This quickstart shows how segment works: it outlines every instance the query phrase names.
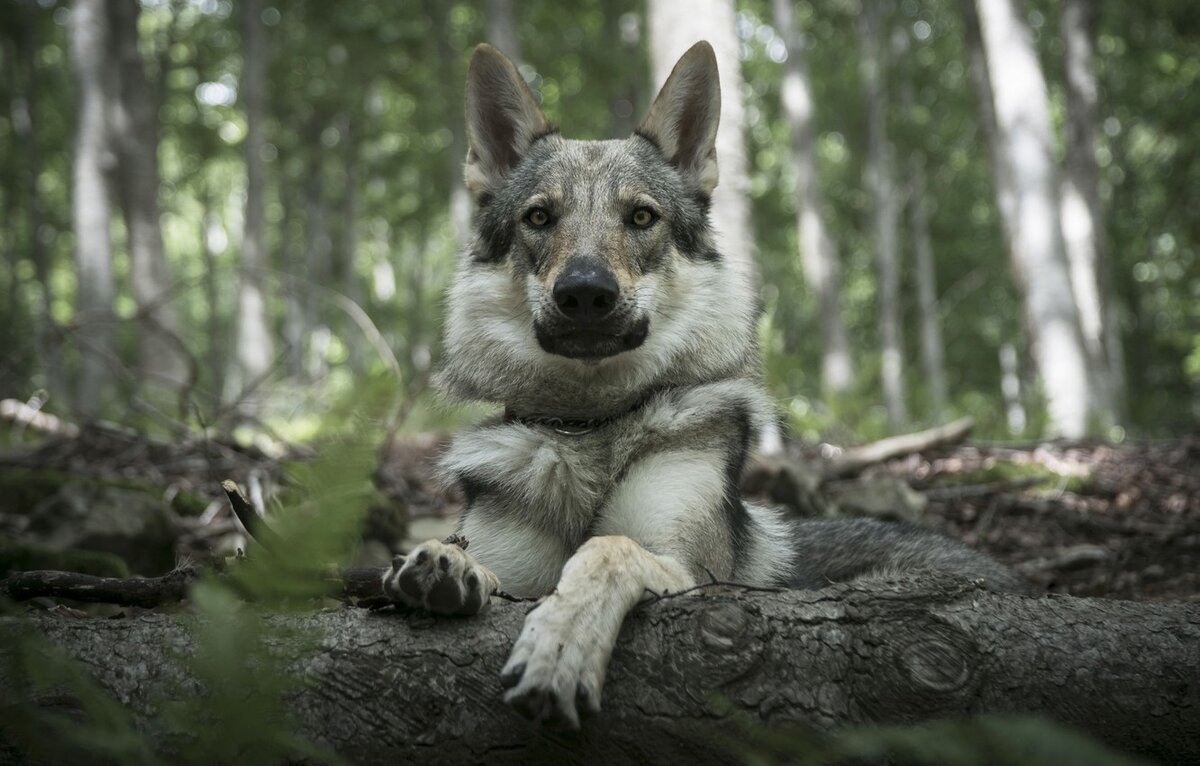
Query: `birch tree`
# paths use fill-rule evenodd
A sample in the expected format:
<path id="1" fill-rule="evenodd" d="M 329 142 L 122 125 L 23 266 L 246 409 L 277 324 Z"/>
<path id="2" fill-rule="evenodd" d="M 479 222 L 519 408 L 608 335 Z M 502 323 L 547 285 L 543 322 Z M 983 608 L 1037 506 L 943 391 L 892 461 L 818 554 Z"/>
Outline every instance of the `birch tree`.
<path id="1" fill-rule="evenodd" d="M 1061 185 L 1062 223 L 1063 240 L 1094 386 L 1095 412 L 1102 422 L 1115 424 L 1117 404 L 1123 385 L 1120 366 L 1122 357 L 1120 341 L 1112 314 L 1107 261 L 1100 224 L 1101 217 L 1096 156 L 1096 118 L 1098 91 L 1093 61 L 1093 43 L 1098 7 L 1089 0 L 1067 0 L 1062 4 L 1061 25 L 1065 64 L 1066 107 L 1064 172 Z"/>
<path id="2" fill-rule="evenodd" d="M 661 87 L 681 55 L 698 40 L 707 40 L 714 48 L 718 64 L 721 89 L 721 116 L 716 145 L 720 179 L 712 197 L 712 218 L 721 252 L 748 275 L 756 275 L 755 252 L 750 225 L 749 187 L 745 138 L 745 111 L 742 99 L 742 81 L 734 4 L 731 0 L 699 0 L 683 3 L 672 0 L 650 0 L 647 7 L 649 48 L 653 89 Z"/>
<path id="3" fill-rule="evenodd" d="M 976 4 L 983 50 L 988 72 L 996 123 L 997 159 L 1012 184 L 1012 200 L 999 200 L 1000 213 L 1007 218 L 1016 283 L 1020 292 L 1034 361 L 1046 400 L 1050 431 L 1074 439 L 1087 433 L 1091 397 L 1088 378 L 1088 365 L 1067 263 L 1063 252 L 1057 184 L 1052 154 L 1053 140 L 1046 83 L 1018 0 L 990 0 Z"/>
<path id="4" fill-rule="evenodd" d="M 782 106 L 790 131 L 792 161 L 796 173 L 797 225 L 801 262 L 806 281 L 817 299 L 822 341 L 821 388 L 826 395 L 844 393 L 854 386 L 854 372 L 847 333 L 842 314 L 840 262 L 837 248 L 826 222 L 824 196 L 818 173 L 816 142 L 816 110 L 808 69 L 804 39 L 794 19 L 793 4 L 787 0 L 773 0 L 775 27 L 785 41 L 787 54 L 781 89 Z"/>
<path id="5" fill-rule="evenodd" d="M 908 421 L 903 363 L 903 339 L 899 293 L 900 284 L 898 234 L 900 203 L 895 180 L 894 151 L 888 131 L 888 73 L 890 62 L 888 24 L 885 9 L 878 0 L 868 0 L 864 4 L 859 27 L 862 46 L 862 67 L 868 102 L 868 151 L 866 176 L 872 199 L 872 236 L 877 272 L 878 327 L 881 347 L 881 382 L 888 423 L 892 430 L 899 430 Z"/>
<path id="6" fill-rule="evenodd" d="M 240 264 L 240 278 L 236 328 L 236 374 L 228 378 L 244 388 L 259 381 L 265 376 L 273 363 L 274 341 L 268 318 L 266 283 L 267 254 L 265 243 L 265 171 L 263 153 L 266 141 L 264 132 L 267 56 L 261 0 L 242 0 L 241 11 L 243 65 L 240 94 L 245 113 L 247 130 L 244 142 L 246 179 L 244 226 Z M 235 389 L 231 394 L 237 397 L 241 392 Z"/>
<path id="7" fill-rule="evenodd" d="M 112 210 L 106 175 L 112 163 L 106 112 L 113 98 L 111 77 L 106 76 L 106 53 L 109 32 L 105 0 L 74 0 L 69 17 L 69 51 L 76 90 L 74 152 L 72 167 L 71 218 L 75 236 L 74 255 L 76 270 L 76 316 L 78 323 L 74 336 L 80 353 L 74 406 L 80 416 L 89 419 L 97 415 L 103 402 L 111 397 L 112 376 L 110 367 L 116 360 L 113 311 L 114 285 L 110 228 Z"/>
<path id="8" fill-rule="evenodd" d="M 522 56 L 522 50 L 515 17 L 516 9 L 514 0 L 487 0 L 486 9 L 486 17 L 488 41 L 516 63 L 520 63 Z M 446 35 L 439 36 L 444 40 Z"/>
<path id="9" fill-rule="evenodd" d="M 140 10 L 137 0 L 114 0 L 108 3 L 110 30 L 109 43 L 111 59 L 116 61 L 117 98 L 113 100 L 109 114 L 117 157 L 117 185 L 127 233 L 132 291 L 137 310 L 138 370 L 141 383 L 178 388 L 185 383 L 189 375 L 187 361 L 179 334 L 179 327 L 160 224 L 158 145 L 158 97 L 151 91 L 138 43 L 138 21 Z"/>

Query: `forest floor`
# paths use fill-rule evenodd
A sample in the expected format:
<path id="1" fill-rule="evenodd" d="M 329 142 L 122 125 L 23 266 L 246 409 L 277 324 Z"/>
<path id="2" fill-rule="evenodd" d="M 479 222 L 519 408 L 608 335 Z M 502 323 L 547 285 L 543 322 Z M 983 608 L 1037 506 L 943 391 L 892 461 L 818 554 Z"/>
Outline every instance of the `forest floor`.
<path id="1" fill-rule="evenodd" d="M 988 553 L 1021 572 L 1043 592 L 1125 599 L 1200 601 L 1200 434 L 1179 439 L 1118 444 L 1043 442 L 1021 446 L 966 443 L 890 460 L 872 467 L 853 479 L 823 481 L 798 490 L 791 481 L 783 486 L 748 475 L 746 489 L 755 499 L 786 506 L 792 513 L 832 516 L 865 512 L 927 525 Z M 433 464 L 445 441 L 434 434 L 402 442 L 381 474 L 388 491 L 407 500 L 413 528 L 431 533 L 410 535 L 419 540 L 438 532 L 462 510 L 462 497 L 439 489 Z M 819 467 L 825 460 L 814 445 L 788 444 L 788 460 Z M 858 503 L 860 491 L 872 486 L 880 499 Z"/>
<path id="2" fill-rule="evenodd" d="M 1200 438 L 1199 434 L 1177 439 L 1116 444 L 1046 442 L 1017 446 L 965 442 L 874 464 L 848 477 L 829 471 L 831 446 L 789 443 L 784 457 L 749 470 L 745 488 L 751 497 L 788 507 L 793 514 L 832 516 L 869 514 L 927 525 L 989 553 L 1018 570 L 1045 592 L 1126 599 L 1200 601 Z M 247 488 L 252 498 L 286 482 L 282 475 L 288 460 L 311 458 L 311 453 L 281 457 L 208 440 L 155 441 L 120 429 L 85 429 L 79 433 L 54 435 L 18 449 L 0 450 L 0 540 L 0 569 L 79 569 L 79 557 L 47 558 L 48 550 L 84 550 L 122 559 L 112 568 L 82 559 L 95 574 L 160 573 L 180 560 L 227 554 L 245 544 L 222 496 L 219 480 L 231 477 Z M 399 438 L 385 454 L 373 477 L 380 494 L 363 533 L 376 560 L 451 530 L 464 501 L 457 492 L 440 488 L 434 464 L 448 437 L 442 433 Z M 89 519 L 105 503 L 121 506 L 120 535 L 108 528 L 88 530 Z M 160 519 L 154 504 L 130 501 L 141 490 L 162 507 Z M 132 526 L 129 516 L 136 505 L 150 522 Z"/>

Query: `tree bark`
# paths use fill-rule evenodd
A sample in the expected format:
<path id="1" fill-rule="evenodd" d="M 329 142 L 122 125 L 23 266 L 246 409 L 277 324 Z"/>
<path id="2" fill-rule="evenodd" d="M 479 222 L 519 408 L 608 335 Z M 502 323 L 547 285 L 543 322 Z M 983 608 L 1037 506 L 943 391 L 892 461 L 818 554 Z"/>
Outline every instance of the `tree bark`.
<path id="1" fill-rule="evenodd" d="M 808 70 L 804 40 L 794 20 L 793 5 L 789 0 L 773 0 L 775 27 L 786 41 L 787 59 L 782 81 L 781 100 L 790 131 L 793 164 L 796 172 L 797 220 L 801 261 L 806 280 L 817 298 L 822 341 L 822 390 L 827 395 L 844 393 L 854 386 L 854 372 L 848 337 L 842 314 L 840 264 L 838 252 L 825 220 L 825 204 L 819 178 L 816 147 L 815 105 Z"/>
<path id="2" fill-rule="evenodd" d="M 110 227 L 112 211 L 106 175 L 113 163 L 106 113 L 114 98 L 111 81 L 106 75 L 106 55 L 109 32 L 105 0 L 74 0 L 69 17 L 69 47 L 76 92 L 76 111 L 72 187 L 72 228 L 75 234 L 76 296 L 76 336 L 80 359 L 74 407 L 83 419 L 92 419 L 98 415 L 102 404 L 112 397 L 113 376 L 109 366 L 117 361 L 113 314 L 114 284 Z"/>
<path id="3" fill-rule="evenodd" d="M 756 279 L 755 250 L 750 218 L 748 165 L 745 136 L 745 111 L 741 93 L 743 82 L 738 52 L 740 44 L 736 34 L 735 8 L 732 0 L 695 0 L 685 3 L 668 0 L 650 0 L 647 5 L 649 47 L 653 88 L 655 93 L 664 83 L 681 55 L 698 40 L 707 40 L 713 45 L 718 63 L 721 89 L 721 115 L 716 145 L 720 179 L 712 197 L 711 214 L 720 252 L 749 277 Z"/>
<path id="4" fill-rule="evenodd" d="M 894 431 L 900 430 L 908 420 L 903 362 L 904 358 L 901 311 L 899 295 L 900 281 L 898 240 L 900 201 L 895 180 L 894 153 L 887 126 L 889 101 L 888 76 L 891 58 L 887 10 L 879 0 L 869 0 L 864 3 L 860 23 L 862 47 L 862 65 L 868 100 L 868 154 L 866 171 L 867 183 L 872 195 L 872 235 L 877 271 L 878 321 L 881 349 L 881 383 L 889 426 Z"/>
<path id="5" fill-rule="evenodd" d="M 1096 395 L 1095 412 L 1103 424 L 1112 425 L 1118 421 L 1118 403 L 1123 396 L 1122 387 L 1120 340 L 1112 321 L 1110 271 L 1104 246 L 1096 153 L 1096 116 L 1098 95 L 1093 52 L 1096 20 L 1099 10 L 1096 4 L 1087 0 L 1067 0 L 1062 4 L 1061 26 L 1065 59 L 1066 127 L 1064 174 L 1061 185 L 1062 227 L 1064 245 Z"/>
<path id="6" fill-rule="evenodd" d="M 993 594 L 959 582 L 926 581 L 888 582 L 805 591 L 668 598 L 634 611 L 622 631 L 604 690 L 603 711 L 578 733 L 539 731 L 501 703 L 498 673 L 519 630 L 528 606 L 497 603 L 475 619 L 436 619 L 417 612 L 377 613 L 349 609 L 266 618 L 279 632 L 270 639 L 271 650 L 303 684 L 285 702 L 305 736 L 357 764 L 416 762 L 561 763 L 665 762 L 729 763 L 732 748 L 743 753 L 755 746 L 747 718 L 772 726 L 798 724 L 823 729 L 862 723 L 907 723 L 985 713 L 1031 712 L 1082 730 L 1112 746 L 1178 764 L 1200 759 L 1200 606 L 1060 597 L 1032 598 Z M 66 619 L 45 614 L 31 617 L 48 641 L 76 660 L 150 728 L 164 685 L 191 679 L 179 656 L 194 650 L 187 615 L 144 614 L 128 620 Z M 64 704 L 61 688 L 30 701 L 47 708 Z M 16 633 L 22 622 L 0 619 L 0 641 Z"/>
<path id="7" fill-rule="evenodd" d="M 1000 214 L 1012 217 L 1007 227 L 1011 235 L 1014 272 L 1021 295 L 1034 361 L 1046 400 L 1051 432 L 1073 438 L 1084 436 L 1089 427 L 1089 412 L 1093 402 L 1088 379 L 1088 365 L 1066 258 L 1063 251 L 1058 194 L 1052 151 L 1054 144 L 1046 83 L 1018 0 L 992 0 L 975 4 L 988 73 L 996 123 L 997 157 L 1012 183 L 1013 200 L 999 199 Z"/>
<path id="8" fill-rule="evenodd" d="M 236 327 L 236 373 L 227 378 L 236 385 L 226 398 L 238 399 L 242 388 L 255 384 L 266 375 L 274 361 L 274 342 L 267 305 L 266 274 L 268 263 L 265 241 L 265 169 L 263 155 L 266 140 L 264 131 L 267 58 L 264 24 L 261 19 L 262 0 L 244 0 L 240 3 L 241 15 L 243 64 L 240 92 L 246 119 L 247 130 L 244 143 L 247 182 Z"/>
<path id="9" fill-rule="evenodd" d="M 126 227 L 133 297 L 138 311 L 137 330 L 139 384 L 177 390 L 187 384 L 190 371 L 179 340 L 179 327 L 160 224 L 158 147 L 159 143 L 157 94 L 152 94 L 139 45 L 138 21 L 140 10 L 137 0 L 115 0 L 108 3 L 111 59 L 116 62 L 117 95 L 109 114 L 117 160 L 117 184 Z"/>

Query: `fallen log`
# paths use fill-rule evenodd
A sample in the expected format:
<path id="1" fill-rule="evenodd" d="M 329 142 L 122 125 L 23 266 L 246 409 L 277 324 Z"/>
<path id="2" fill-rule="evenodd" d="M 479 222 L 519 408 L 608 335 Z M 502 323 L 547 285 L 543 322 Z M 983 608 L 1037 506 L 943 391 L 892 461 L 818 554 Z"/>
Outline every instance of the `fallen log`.
<path id="1" fill-rule="evenodd" d="M 1082 730 L 1114 747 L 1171 763 L 1200 762 L 1200 606 L 995 594 L 959 581 L 901 580 L 778 593 L 738 592 L 725 587 L 692 596 L 663 598 L 635 610 L 622 631 L 604 691 L 603 712 L 577 733 L 540 730 L 502 704 L 498 674 L 529 605 L 496 602 L 477 618 L 439 620 L 415 611 L 347 609 L 267 617 L 268 624 L 283 629 L 268 644 L 290 674 L 307 681 L 287 702 L 305 737 L 330 748 L 349 762 L 367 764 L 423 762 L 519 763 L 731 763 L 730 747 L 745 752 L 754 746 L 745 719 L 772 726 L 798 724 L 823 730 L 858 723 L 907 723 L 985 713 L 1030 712 Z M 151 731 L 161 679 L 185 677 L 194 616 L 150 613 L 123 620 L 65 619 L 49 615 L 0 619 L 0 646 L 32 620 L 47 642 L 75 658 Z M 63 703 L 60 689 L 30 703 L 49 707 Z"/>
<path id="2" fill-rule="evenodd" d="M 973 418 L 966 417 L 918 432 L 893 436 L 863 445 L 847 448 L 830 460 L 825 469 L 826 478 L 848 478 L 859 474 L 866 468 L 892 459 L 959 443 L 967 438 L 974 426 Z"/>

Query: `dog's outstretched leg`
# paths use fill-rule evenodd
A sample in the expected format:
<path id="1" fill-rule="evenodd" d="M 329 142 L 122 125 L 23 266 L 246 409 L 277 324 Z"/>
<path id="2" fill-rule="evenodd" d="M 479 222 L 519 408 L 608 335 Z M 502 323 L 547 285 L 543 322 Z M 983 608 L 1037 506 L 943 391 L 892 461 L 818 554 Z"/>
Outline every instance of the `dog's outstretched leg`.
<path id="1" fill-rule="evenodd" d="M 389 598 L 411 606 L 421 607 L 435 613 L 447 615 L 471 615 L 480 611 L 488 602 L 489 597 L 499 589 L 499 579 L 487 568 L 478 563 L 464 548 L 452 541 L 442 542 L 431 540 L 418 546 L 406 556 L 397 556 L 383 578 L 383 591 Z"/>
<path id="2" fill-rule="evenodd" d="M 691 586 L 694 579 L 677 559 L 652 553 L 626 536 L 594 537 L 584 543 L 565 565 L 558 586 L 529 614 L 500 679 L 507 690 L 505 700 L 527 718 L 579 728 L 580 713 L 594 713 L 600 710 L 600 694 L 609 660 L 624 617 L 648 592 L 678 592 Z"/>

